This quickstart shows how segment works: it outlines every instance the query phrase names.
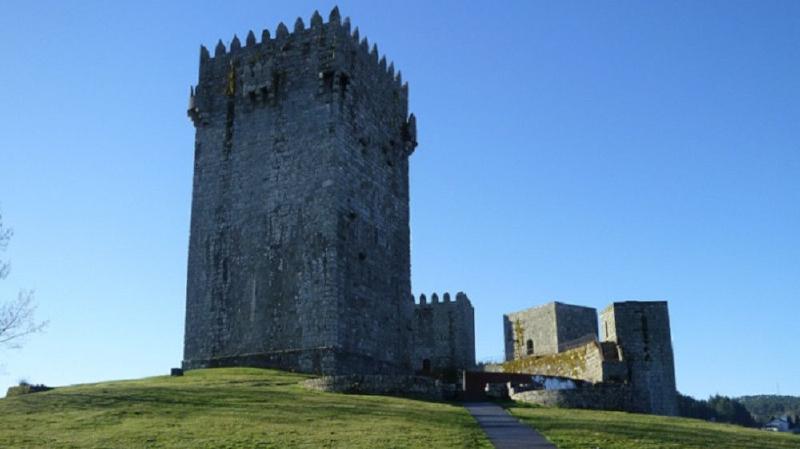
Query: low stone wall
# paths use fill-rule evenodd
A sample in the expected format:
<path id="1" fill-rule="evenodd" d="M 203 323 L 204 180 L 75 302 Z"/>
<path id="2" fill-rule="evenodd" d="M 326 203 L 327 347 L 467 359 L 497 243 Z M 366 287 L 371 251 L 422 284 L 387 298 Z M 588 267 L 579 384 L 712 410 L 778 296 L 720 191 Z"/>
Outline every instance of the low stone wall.
<path id="1" fill-rule="evenodd" d="M 320 391 L 356 394 L 373 394 L 420 397 L 439 400 L 444 399 L 449 399 L 455 396 L 456 390 L 454 384 L 446 384 L 428 377 L 416 376 L 388 375 L 343 375 L 341 376 L 325 376 L 304 381 L 302 385 L 307 388 Z"/>
<path id="2" fill-rule="evenodd" d="M 516 401 L 553 407 L 607 410 L 630 411 L 632 402 L 631 390 L 627 384 L 595 384 L 573 389 L 555 390 L 542 390 L 514 391 L 510 394 L 510 398 Z"/>
<path id="3" fill-rule="evenodd" d="M 489 364 L 484 367 L 484 371 L 491 372 L 522 373 L 564 377 L 592 382 L 623 381 L 627 379 L 627 369 L 624 363 L 618 359 L 614 360 L 609 358 L 610 351 L 601 345 L 606 344 L 595 341 L 589 341 L 577 347 L 555 354 L 536 356 L 531 356 L 496 364 Z"/>
<path id="4" fill-rule="evenodd" d="M 250 367 L 265 368 L 324 375 L 334 373 L 338 375 L 347 375 L 363 373 L 382 373 L 404 375 L 408 369 L 379 360 L 333 347 L 321 346 L 312 348 L 275 350 L 261 353 L 240 354 L 229 356 L 197 360 L 185 359 L 182 364 L 182 369 L 187 370 L 223 367 Z"/>
<path id="5" fill-rule="evenodd" d="M 584 380 L 591 382 L 603 382 L 602 352 L 599 345 L 595 342 L 589 342 L 581 346 L 560 353 L 537 356 L 531 356 L 486 366 L 484 370 L 492 372 L 507 372 L 536 374 L 565 377 Z"/>

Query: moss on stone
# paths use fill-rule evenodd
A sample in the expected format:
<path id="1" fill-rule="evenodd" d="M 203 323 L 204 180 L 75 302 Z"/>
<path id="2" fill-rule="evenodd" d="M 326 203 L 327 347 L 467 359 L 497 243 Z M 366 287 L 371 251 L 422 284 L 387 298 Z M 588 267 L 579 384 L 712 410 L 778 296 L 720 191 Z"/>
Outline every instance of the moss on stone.
<path id="1" fill-rule="evenodd" d="M 521 373 L 553 375 L 576 378 L 582 378 L 587 377 L 587 373 L 590 369 L 587 365 L 588 352 L 595 343 L 587 343 L 586 345 L 563 352 L 555 354 L 532 356 L 528 356 L 505 362 L 500 365 L 502 371 L 509 373 Z"/>
<path id="2" fill-rule="evenodd" d="M 514 341 L 516 348 L 515 350 L 516 354 L 525 354 L 523 347 L 524 345 L 524 329 L 519 319 L 515 320 L 513 325 L 514 333 Z"/>

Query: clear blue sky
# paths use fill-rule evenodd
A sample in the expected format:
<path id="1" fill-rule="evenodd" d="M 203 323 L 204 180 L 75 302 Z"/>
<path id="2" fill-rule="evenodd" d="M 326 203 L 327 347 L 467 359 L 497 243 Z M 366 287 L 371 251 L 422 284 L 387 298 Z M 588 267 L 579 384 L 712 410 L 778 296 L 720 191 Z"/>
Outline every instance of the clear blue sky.
<path id="1" fill-rule="evenodd" d="M 615 299 L 669 300 L 679 390 L 692 395 L 770 393 L 800 394 L 800 331 L 800 1 L 543 2 L 339 2 L 340 8 L 401 71 L 410 84 L 411 108 L 418 116 L 420 144 L 411 161 L 413 291 L 467 291 L 476 309 L 477 356 L 481 359 L 502 357 L 502 314 L 553 300 L 602 308 Z M 185 112 L 189 86 L 196 82 L 199 47 L 286 22 L 320 9 L 326 17 L 333 2 L 33 2 L 6 3 L 0 21 L 0 205 L 6 223 L 17 231 L 5 256 L 14 264 L 10 277 L 0 284 L 0 298 L 12 298 L 20 288 L 35 288 L 41 318 L 52 321 L 46 333 L 32 338 L 23 350 L 1 353 L 0 391 L 21 378 L 55 385 L 163 374 L 181 361 L 194 130 Z"/>

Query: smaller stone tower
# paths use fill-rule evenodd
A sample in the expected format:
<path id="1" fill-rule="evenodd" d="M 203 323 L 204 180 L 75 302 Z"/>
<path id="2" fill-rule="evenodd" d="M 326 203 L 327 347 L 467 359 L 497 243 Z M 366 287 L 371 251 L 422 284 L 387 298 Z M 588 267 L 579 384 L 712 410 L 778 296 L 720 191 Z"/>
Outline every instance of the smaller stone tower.
<path id="1" fill-rule="evenodd" d="M 672 349 L 669 316 L 667 302 L 663 301 L 646 302 L 642 301 L 614 302 L 601 312 L 600 316 L 602 340 L 617 343 L 628 368 L 630 383 L 632 387 L 632 410 L 663 415 L 677 415 L 677 399 L 674 366 L 674 358 Z"/>
<path id="2" fill-rule="evenodd" d="M 413 326 L 413 358 L 412 363 L 416 372 L 423 374 L 451 376 L 459 370 L 474 368 L 475 362 L 474 310 L 466 294 L 459 292 L 456 296 L 456 301 L 451 301 L 450 293 L 444 293 L 441 303 L 437 294 L 433 293 L 430 304 L 424 294 L 420 295 L 419 304 L 415 304 Z"/>
<path id="3" fill-rule="evenodd" d="M 561 352 L 572 343 L 578 341 L 591 341 L 597 339 L 597 313 L 595 308 L 566 304 L 558 302 L 552 302 L 544 305 L 508 314 L 503 316 L 506 362 L 530 356 L 554 354 Z"/>

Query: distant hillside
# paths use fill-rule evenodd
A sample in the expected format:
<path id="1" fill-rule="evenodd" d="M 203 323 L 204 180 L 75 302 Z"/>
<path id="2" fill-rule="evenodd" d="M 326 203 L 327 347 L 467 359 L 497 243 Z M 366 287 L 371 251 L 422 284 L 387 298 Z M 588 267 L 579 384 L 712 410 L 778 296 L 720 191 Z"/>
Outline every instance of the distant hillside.
<path id="1" fill-rule="evenodd" d="M 787 415 L 793 416 L 800 415 L 800 397 L 796 396 L 776 395 L 752 395 L 750 396 L 744 396 L 736 399 L 746 407 L 759 423 L 764 423 L 772 417 Z"/>

